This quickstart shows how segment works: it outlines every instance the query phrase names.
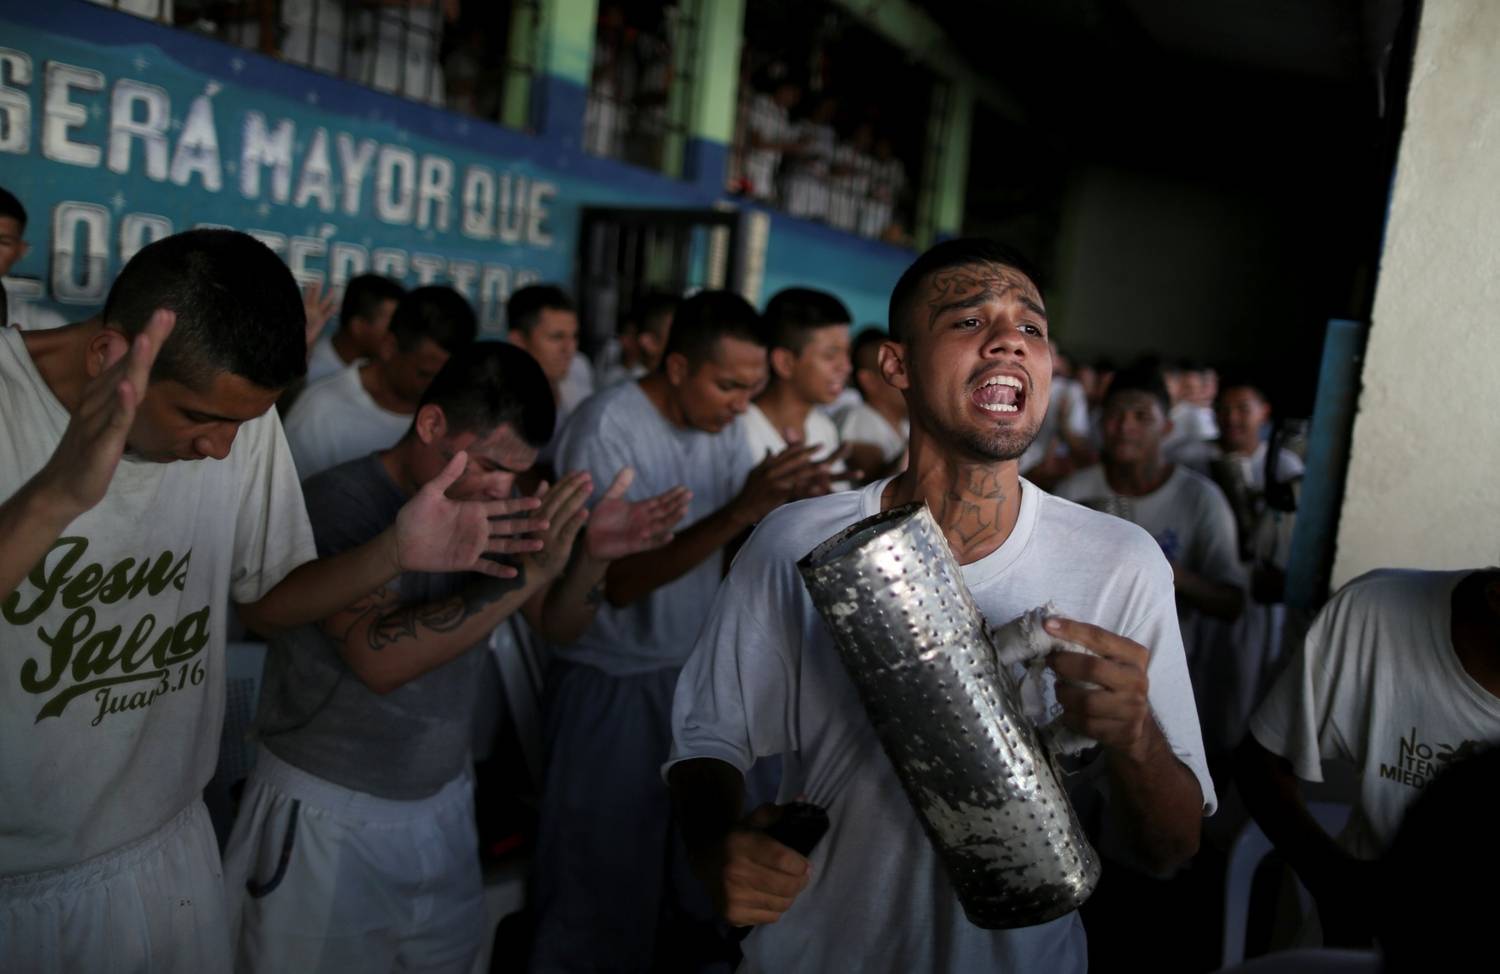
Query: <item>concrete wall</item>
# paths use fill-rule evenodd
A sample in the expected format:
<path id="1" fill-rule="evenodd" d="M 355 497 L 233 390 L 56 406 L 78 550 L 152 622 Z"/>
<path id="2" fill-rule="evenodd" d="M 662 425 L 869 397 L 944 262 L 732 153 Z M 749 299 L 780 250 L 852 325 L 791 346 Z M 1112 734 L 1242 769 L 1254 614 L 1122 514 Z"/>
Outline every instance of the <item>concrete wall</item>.
<path id="1" fill-rule="evenodd" d="M 1444 0 L 1424 4 L 1402 141 L 1355 426 L 1333 578 L 1335 586 L 1371 569 L 1384 566 L 1451 568 L 1500 564 L 1500 222 L 1500 60 L 1500 5 L 1488 0 Z"/>
<path id="2" fill-rule="evenodd" d="M 1316 318 L 1293 321 L 1286 303 L 1288 278 L 1276 257 L 1281 234 L 1273 208 L 1242 192 L 1170 177 L 1133 173 L 1111 168 L 1081 170 L 1072 181 L 1064 202 L 1057 279 L 1048 290 L 1054 335 L 1066 346 L 1088 355 L 1106 355 L 1122 363 L 1145 353 L 1223 361 L 1253 358 L 1267 337 L 1285 341 Z"/>

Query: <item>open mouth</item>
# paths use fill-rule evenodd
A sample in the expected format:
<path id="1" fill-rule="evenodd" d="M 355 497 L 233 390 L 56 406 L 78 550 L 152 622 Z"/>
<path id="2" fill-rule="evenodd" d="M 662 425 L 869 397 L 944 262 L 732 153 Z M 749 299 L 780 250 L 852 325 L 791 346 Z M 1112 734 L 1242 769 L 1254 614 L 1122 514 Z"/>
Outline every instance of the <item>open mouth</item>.
<path id="1" fill-rule="evenodd" d="M 995 413 L 1016 413 L 1024 409 L 1026 398 L 1024 383 L 1017 377 L 1009 375 L 996 375 L 987 380 L 972 393 L 971 398 L 976 405 L 988 412 Z"/>

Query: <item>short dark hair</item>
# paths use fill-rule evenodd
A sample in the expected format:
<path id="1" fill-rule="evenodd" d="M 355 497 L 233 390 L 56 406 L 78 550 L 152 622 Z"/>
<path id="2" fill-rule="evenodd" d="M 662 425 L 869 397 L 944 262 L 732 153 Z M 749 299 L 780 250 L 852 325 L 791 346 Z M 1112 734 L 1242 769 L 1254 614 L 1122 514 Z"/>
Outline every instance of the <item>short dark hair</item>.
<path id="1" fill-rule="evenodd" d="M 651 291 L 642 296 L 637 302 L 629 317 L 634 323 L 637 331 L 658 331 L 652 324 L 674 317 L 682 303 L 682 298 L 674 294 L 660 291 Z"/>
<path id="2" fill-rule="evenodd" d="M 449 427 L 453 431 L 487 434 L 507 422 L 529 445 L 540 448 L 550 440 L 556 423 L 556 406 L 551 385 L 536 360 L 524 350 L 508 342 L 486 341 L 476 343 L 462 355 L 453 355 L 432 380 L 420 400 L 420 405 L 436 404 L 442 408 Z"/>
<path id="3" fill-rule="evenodd" d="M 682 354 L 694 369 L 714 357 L 720 339 L 735 338 L 764 347 L 766 343 L 759 316 L 753 307 L 741 295 L 725 290 L 702 291 L 683 302 L 676 312 L 673 326 L 664 350 L 663 363 L 671 354 Z"/>
<path id="4" fill-rule="evenodd" d="M 405 293 L 399 300 L 391 321 L 390 330 L 400 350 L 409 351 L 424 339 L 429 339 L 452 355 L 473 344 L 478 332 L 477 318 L 468 301 L 451 287 L 430 284 Z"/>
<path id="5" fill-rule="evenodd" d="M 910 337 L 906 322 L 922 285 L 931 274 L 956 267 L 989 263 L 1008 266 L 1025 275 L 1041 293 L 1043 289 L 1043 282 L 1034 264 L 1017 250 L 1007 245 L 987 238 L 970 237 L 952 239 L 936 244 L 918 257 L 904 272 L 893 289 L 889 309 L 889 331 L 894 340 L 905 343 Z"/>
<path id="6" fill-rule="evenodd" d="M 2 187 L 0 187 L 0 217 L 9 217 L 15 219 L 19 225 L 21 232 L 25 231 L 28 219 L 27 213 L 20 201 L 15 195 Z"/>
<path id="7" fill-rule="evenodd" d="M 848 308 L 833 294 L 812 288 L 794 287 L 780 290 L 769 300 L 763 313 L 763 322 L 770 347 L 788 349 L 795 353 L 799 352 L 807 345 L 812 331 L 825 327 L 850 324 L 852 317 Z"/>
<path id="8" fill-rule="evenodd" d="M 1160 367 L 1154 360 L 1142 360 L 1115 372 L 1103 400 L 1105 404 L 1120 394 L 1127 392 L 1141 392 L 1157 398 L 1165 415 L 1171 412 L 1171 399 Z"/>
<path id="9" fill-rule="evenodd" d="M 545 310 L 555 310 L 576 312 L 576 306 L 570 297 L 561 287 L 550 284 L 534 284 L 518 289 L 508 299 L 506 311 L 507 326 L 510 331 L 527 335 L 538 322 Z"/>
<path id="10" fill-rule="evenodd" d="M 133 337 L 142 331 L 159 308 L 176 313 L 175 328 L 158 355 L 151 376 L 203 389 L 217 372 L 229 372 L 267 390 L 282 389 L 306 373 L 305 313 L 299 288 L 286 265 L 264 244 L 249 235 L 230 229 L 192 229 L 157 240 L 138 251 L 120 272 L 107 295 L 103 321 Z"/>
<path id="11" fill-rule="evenodd" d="M 869 325 L 860 330 L 855 336 L 851 350 L 851 362 L 855 369 L 861 368 L 860 359 L 871 349 L 875 349 L 877 353 L 880 345 L 889 340 L 888 334 L 878 325 Z"/>
<path id="12" fill-rule="evenodd" d="M 406 292 L 405 288 L 390 278 L 375 274 L 363 274 L 353 278 L 346 284 L 341 304 L 339 330 L 346 329 L 350 320 L 356 317 L 370 319 L 376 314 L 381 303 L 388 301 L 399 302 Z"/>

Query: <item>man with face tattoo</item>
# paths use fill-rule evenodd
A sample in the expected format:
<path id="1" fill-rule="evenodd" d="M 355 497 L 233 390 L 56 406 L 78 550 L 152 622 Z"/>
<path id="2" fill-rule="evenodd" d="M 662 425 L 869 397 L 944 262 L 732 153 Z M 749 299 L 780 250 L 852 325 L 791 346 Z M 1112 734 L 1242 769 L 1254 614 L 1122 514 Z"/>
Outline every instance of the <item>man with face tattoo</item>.
<path id="1" fill-rule="evenodd" d="M 679 808 L 694 869 L 728 922 L 754 928 L 744 943 L 745 970 L 1085 971 L 1084 927 L 1076 913 L 1021 930 L 984 930 L 968 922 L 942 865 L 902 789 L 795 565 L 817 543 L 865 517 L 917 500 L 927 503 L 950 545 L 980 612 L 996 626 L 1050 600 L 1059 612 L 1048 629 L 1098 654 L 1059 653 L 1049 662 L 1058 677 L 1057 699 L 1068 725 L 1100 744 L 1076 779 L 1080 790 L 1108 793 L 1106 840 L 1149 868 L 1169 871 L 1196 851 L 1200 818 L 1214 808 L 1175 612 L 1170 567 L 1148 534 L 1136 526 L 1047 495 L 1019 477 L 1017 460 L 1034 438 L 1047 408 L 1051 375 L 1047 318 L 1041 293 L 1023 258 L 989 240 L 961 239 L 941 243 L 921 256 L 895 285 L 890 304 L 890 339 L 879 351 L 880 372 L 906 399 L 910 414 L 909 465 L 904 472 L 861 489 L 787 505 L 766 517 L 740 552 L 678 683 L 673 712 L 674 749 L 665 773 Z M 762 831 L 782 814 L 782 805 L 766 805 L 743 817 L 744 774 L 756 760 L 783 755 L 782 803 L 799 796 L 828 810 L 831 830 L 807 858 Z"/>

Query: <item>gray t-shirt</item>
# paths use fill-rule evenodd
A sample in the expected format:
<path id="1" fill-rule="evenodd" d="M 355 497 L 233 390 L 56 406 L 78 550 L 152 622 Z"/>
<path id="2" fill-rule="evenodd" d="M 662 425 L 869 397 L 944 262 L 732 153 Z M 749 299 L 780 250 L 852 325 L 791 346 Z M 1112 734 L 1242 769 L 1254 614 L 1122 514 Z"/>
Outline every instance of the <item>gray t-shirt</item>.
<path id="1" fill-rule="evenodd" d="M 596 501 L 622 467 L 631 466 L 637 474 L 626 496 L 630 500 L 646 499 L 683 484 L 693 492 L 689 511 L 677 528 L 679 532 L 726 505 L 740 490 L 753 464 L 740 420 L 717 433 L 674 427 L 662 414 L 633 381 L 606 390 L 581 403 L 557 439 L 558 471 L 588 470 L 593 477 Z M 601 605 L 590 628 L 575 643 L 555 648 L 563 660 L 591 665 L 617 676 L 632 675 L 681 665 L 689 655 L 722 577 L 722 561 L 717 552 L 677 579 L 624 608 Z"/>
<path id="2" fill-rule="evenodd" d="M 388 799 L 415 800 L 432 795 L 463 771 L 468 761 L 479 674 L 484 662 L 484 641 L 445 664 L 382 696 L 369 689 L 342 659 L 337 645 L 314 623 L 277 637 L 270 643 L 257 717 L 257 734 L 266 747 L 279 758 L 311 774 L 344 787 Z M 304 482 L 303 489 L 319 555 L 324 558 L 366 542 L 393 523 L 406 497 L 374 454 L 339 465 Z M 395 580 L 403 604 L 420 604 L 444 599 L 461 590 L 473 576 L 466 573 L 405 573 Z"/>

